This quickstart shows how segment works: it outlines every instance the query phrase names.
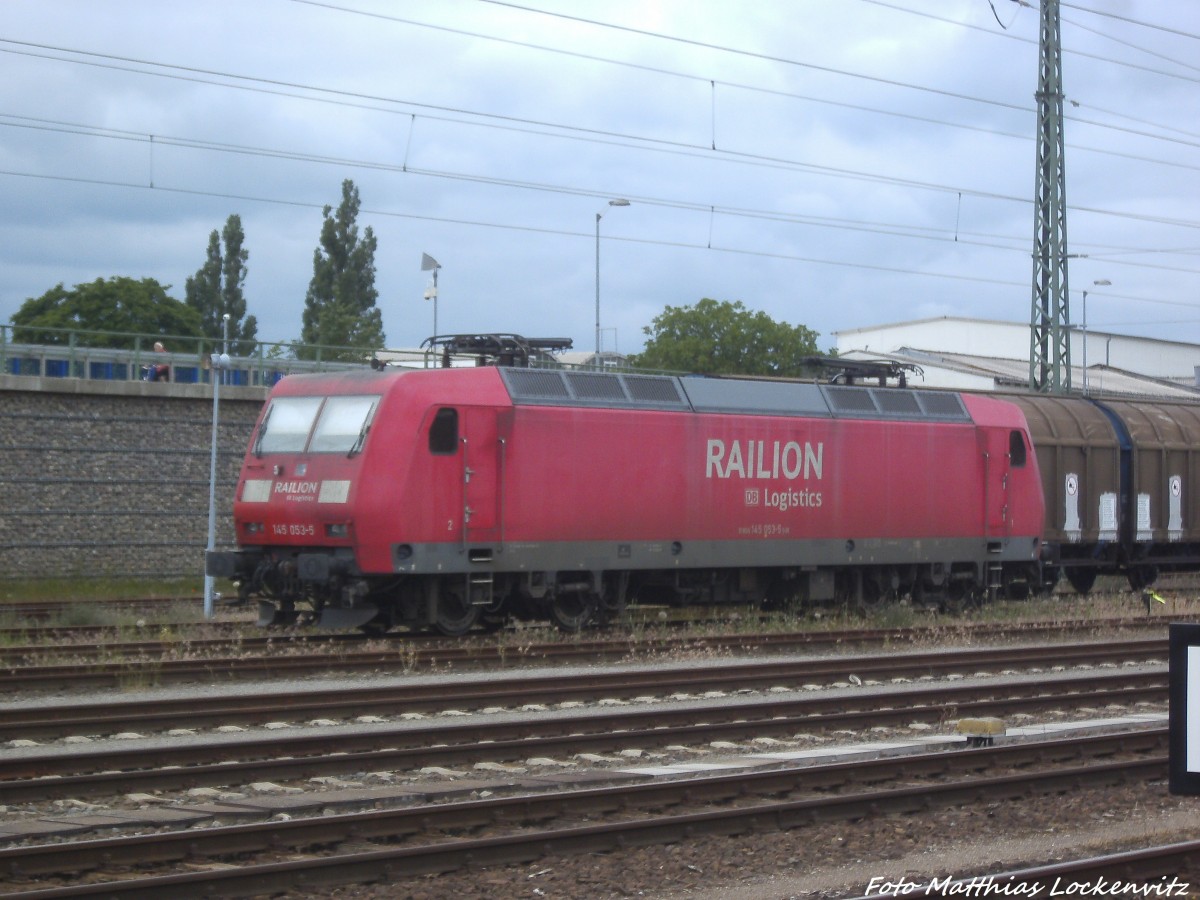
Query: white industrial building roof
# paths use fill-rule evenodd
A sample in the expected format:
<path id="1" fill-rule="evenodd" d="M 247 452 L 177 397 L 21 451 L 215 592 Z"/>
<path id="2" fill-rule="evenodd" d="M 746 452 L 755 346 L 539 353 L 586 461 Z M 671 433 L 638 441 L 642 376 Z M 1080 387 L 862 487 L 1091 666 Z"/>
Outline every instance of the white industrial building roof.
<path id="1" fill-rule="evenodd" d="M 909 375 L 909 385 L 981 390 L 1010 389 L 1029 385 L 1030 325 L 958 317 L 941 317 L 834 332 L 839 357 L 862 360 L 883 360 L 920 367 L 921 373 Z M 1101 331 L 1073 330 L 1071 337 L 1072 391 L 1094 393 L 1198 399 L 1197 370 L 1200 366 L 1200 345 L 1130 336 Z M 1087 373 L 1084 374 L 1085 336 Z"/>

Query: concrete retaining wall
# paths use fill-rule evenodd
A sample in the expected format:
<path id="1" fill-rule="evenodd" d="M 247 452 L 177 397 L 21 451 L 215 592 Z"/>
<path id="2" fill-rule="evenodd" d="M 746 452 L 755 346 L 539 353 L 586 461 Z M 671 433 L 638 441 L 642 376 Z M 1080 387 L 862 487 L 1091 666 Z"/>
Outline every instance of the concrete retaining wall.
<path id="1" fill-rule="evenodd" d="M 103 577 L 120 578 L 203 577 L 203 555 L 207 542 L 213 406 L 212 388 L 206 385 L 156 384 L 0 375 L 0 580 Z M 239 469 L 256 417 L 267 394 L 264 388 L 221 387 L 216 486 L 216 547 L 233 546 L 231 508 Z"/>

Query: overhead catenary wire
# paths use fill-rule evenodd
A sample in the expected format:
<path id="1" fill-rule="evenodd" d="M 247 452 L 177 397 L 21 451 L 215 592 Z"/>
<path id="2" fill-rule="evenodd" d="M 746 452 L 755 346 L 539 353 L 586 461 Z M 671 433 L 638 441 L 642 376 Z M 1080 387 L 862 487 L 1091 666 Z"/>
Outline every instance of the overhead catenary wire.
<path id="1" fill-rule="evenodd" d="M 785 221 L 797 224 L 819 224 L 823 227 L 846 227 L 859 230 L 893 234 L 906 237 L 925 236 L 921 229 L 905 224 L 846 220 L 842 225 L 834 224 L 833 218 L 791 216 L 786 213 L 755 209 L 750 206 L 740 210 L 725 208 L 712 204 L 662 198 L 655 198 L 638 202 L 657 203 L 686 209 L 700 206 L 710 212 L 710 230 L 713 216 L 729 215 Z M 356 160 L 330 155 L 320 158 L 319 154 L 284 149 L 242 147 L 184 138 L 169 138 L 156 132 L 151 139 L 148 134 L 137 138 L 157 142 L 160 146 L 172 146 L 173 139 L 181 148 L 257 156 L 276 156 L 283 159 L 294 159 L 331 165 L 347 165 L 395 171 L 396 166 L 363 159 Z M 811 166 L 803 162 L 764 155 L 757 157 L 747 154 L 736 162 L 750 166 L 806 169 L 834 177 L 862 179 L 876 183 L 892 183 L 903 186 L 961 194 L 965 188 L 958 185 L 924 182 L 914 179 L 889 180 L 887 176 L 879 173 L 857 172 L 850 169 L 833 166 Z M 595 186 L 537 184 L 517 179 L 506 180 L 477 176 L 470 173 L 435 169 L 418 166 L 412 168 L 411 174 L 426 177 L 455 179 L 530 190 L 551 191 L 566 194 L 591 195 L 597 193 Z M 410 109 L 389 109 L 390 105 L 403 102 L 386 96 L 376 98 L 357 100 L 346 94 L 343 99 L 335 100 L 330 97 L 305 96 L 306 101 L 334 102 L 365 106 L 369 103 L 378 103 L 389 112 L 399 112 L 409 118 L 408 142 L 405 147 L 404 162 L 399 170 L 407 173 L 412 163 L 413 139 L 417 118 L 462 123 L 466 120 L 432 114 L 441 107 L 426 107 L 426 112 L 418 113 Z M 691 152 L 691 145 L 678 141 L 676 146 L 640 135 L 607 132 L 602 129 L 579 129 L 577 134 L 552 133 L 545 136 L 610 143 L 622 146 L 637 146 L 641 149 L 646 149 L 645 145 L 654 144 L 655 152 Z M 489 128 L 524 129 L 526 133 L 541 134 L 537 129 L 559 132 L 572 130 L 572 126 L 550 121 L 521 120 L 514 117 L 496 117 L 487 122 L 469 121 L 465 123 L 478 127 Z M 318 86 L 296 82 L 294 88 L 280 89 L 261 88 L 247 84 L 227 84 L 222 86 L 299 96 L 306 92 L 314 92 L 327 90 Z M 1148 216 L 1138 220 L 1191 228 L 1196 224 L 1179 218 Z M 1126 158 L 1189 169 L 1197 168 L 1187 163 L 1162 160 L 1152 160 L 1127 153 Z M 711 80 L 714 99 L 717 86 L 758 91 L 755 86 L 739 86 Z M 466 109 L 452 111 L 466 117 L 490 117 L 491 113 Z M 1157 251 L 1138 248 L 1117 248 L 1111 253 L 1174 252 L 1166 250 Z M 1003 241 L 1024 239 L 985 235 L 980 244 L 986 246 L 990 240 Z M 876 113 L 917 119 L 899 111 L 878 109 Z M 229 72 L 213 74 L 213 78 L 239 79 L 244 77 Z M 1026 198 L 995 196 L 997 200 L 1027 202 Z M 828 98 L 806 97 L 806 101 L 837 103 Z M 716 125 L 714 112 L 711 145 L 716 146 Z M 993 195 L 985 190 L 972 195 L 993 199 Z M 497 223 L 472 222 L 467 224 L 484 224 L 490 227 L 508 227 Z M 930 239 L 942 240 L 936 229 L 930 229 Z M 1080 210 L 1107 214 L 1111 211 L 1080 208 Z M 998 242 L 995 249 L 1011 250 L 1020 248 L 1003 246 Z M 1029 112 L 1017 104 L 1012 104 L 1014 111 Z M 212 196 L 236 196 L 213 191 Z M 571 231 L 556 231 L 551 229 L 551 233 L 571 234 Z M 977 129 L 994 133 L 1003 133 L 992 129 Z M 1162 135 L 1146 135 L 1160 141 Z M 138 64 L 153 65 L 157 64 L 138 60 Z M 1019 138 L 1023 136 L 1011 132 L 1008 136 Z M 1103 127 L 1112 127 L 1103 123 L 1090 123 Z M 772 91 L 779 96 L 787 95 L 782 91 Z M 942 122 L 950 127 L 956 127 L 955 123 Z M 962 231 L 964 237 L 972 234 L 968 231 Z M 678 246 L 688 246 L 687 242 L 680 242 Z M 210 80 L 205 83 L 217 84 L 220 82 Z M 1190 141 L 1177 141 L 1190 146 Z M 278 202 L 273 200 L 260 200 L 260 202 Z M 514 4 L 502 4 L 522 9 Z M 1094 152 L 1106 152 L 1098 147 Z M 978 126 L 964 125 L 970 129 Z M 131 67 L 128 71 L 140 71 Z M 328 7 L 332 4 L 318 4 Z M 278 85 L 285 82 L 271 82 Z M 1106 115 L 1112 114 L 1101 110 Z"/>
<path id="2" fill-rule="evenodd" d="M 596 186 L 582 187 L 475 175 L 413 166 L 407 151 L 401 164 L 280 149 L 249 146 L 166 135 L 147 135 L 125 130 L 51 120 L 0 115 L 0 127 L 8 126 L 7 118 L 18 119 L 21 127 L 63 131 L 67 133 L 201 150 L 402 173 L 559 194 L 592 197 L 598 193 Z M 796 213 L 748 207 L 741 207 L 642 195 L 637 195 L 638 205 L 697 211 L 771 221 L 810 224 L 910 237 L 945 238 L 947 229 Z M 1025 247 L 1010 246 L 999 241 L 1021 242 L 1025 237 L 992 235 L 958 230 L 962 194 L 1017 203 L 1029 203 L 1027 198 L 984 193 L 967 189 L 906 181 L 901 184 L 957 193 L 955 242 L 968 243 L 967 237 L 988 238 L 971 242 L 976 246 L 1027 251 Z M 1137 218 L 1162 224 L 1200 228 L 1200 222 L 1150 217 L 1138 217 L 1117 211 L 1090 209 L 1094 214 Z M 888 183 L 889 178 L 858 173 L 862 177 Z M 1140 248 L 1110 248 L 1117 252 L 1145 252 Z"/>
<path id="3" fill-rule="evenodd" d="M 400 107 L 416 107 L 426 110 L 429 118 L 457 122 L 463 121 L 438 117 L 435 113 L 461 114 L 486 121 L 470 121 L 472 125 L 513 130 L 522 127 L 544 128 L 561 131 L 562 135 L 598 141 L 614 139 L 635 142 L 657 149 L 695 149 L 704 145 L 593 128 L 583 128 L 551 122 L 481 112 L 376 95 L 273 79 L 266 79 L 204 69 L 62 48 L 53 48 L 0 38 L 0 52 L 5 52 L 5 44 L 31 46 L 90 57 L 97 56 L 110 62 L 103 63 L 72 59 L 64 61 L 115 68 L 136 73 L 198 81 L 204 83 L 275 94 L 284 89 L 304 91 L 300 95 L 284 91 L 284 96 L 341 104 L 351 100 L 386 104 L 381 107 L 372 105 L 364 108 L 410 116 L 415 121 L 415 114 Z M 1000 196 L 990 192 L 974 190 L 962 186 L 919 181 L 912 179 L 893 179 L 881 174 L 858 172 L 841 167 L 821 165 L 708 147 L 703 149 L 737 159 L 751 165 L 780 165 L 842 177 L 855 177 L 875 183 L 885 182 L 954 194 L 964 192 L 976 196 Z M 1107 153 L 1146 162 L 1196 169 L 1200 166 L 1158 160 L 1097 148 L 1078 148 L 1100 153 Z M 153 67 L 153 71 L 126 69 L 117 61 Z M 209 81 L 200 75 L 232 79 L 233 84 Z M 273 151 L 285 156 L 288 151 Z M 1144 221 L 1155 221 L 1151 218 L 1140 217 Z M 330 100 L 324 95 L 333 95 L 336 99 Z M 307 3 L 312 0 L 294 0 Z M 1100 123 L 1088 123 L 1108 127 Z"/>
<path id="4" fill-rule="evenodd" d="M 292 0 L 297 3 L 416 27 L 440 31 L 479 40 L 483 40 L 679 78 L 707 82 L 712 86 L 714 99 L 717 86 L 732 88 L 828 105 L 971 131 L 1021 137 L 1028 135 L 981 127 L 965 122 L 934 118 L 810 95 L 694 74 L 542 44 L 432 23 L 375 11 L 360 10 L 321 0 Z M 914 14 L 987 33 L 984 29 L 944 17 L 899 6 L 879 0 L 860 0 L 883 7 Z M 1200 136 L 1167 124 L 1157 123 L 1090 106 L 1101 112 L 1165 131 L 1174 131 L 1196 137 Z M 1033 108 L 998 100 L 979 97 L 966 97 L 971 101 L 1029 114 L 1033 113 Z M 1068 117 L 1068 120 L 1104 128 L 1118 128 L 1110 124 Z M 861 74 L 845 70 L 830 70 L 854 79 Z M 904 82 L 894 82 L 898 86 L 921 90 L 922 86 Z M 1014 40 L 1034 46 L 1036 42 L 1030 39 L 1013 36 Z M 1102 148 L 1088 148 L 1096 152 L 1112 152 Z M 1130 129 L 1117 129 L 1133 134 L 1139 133 Z M 732 53 L 740 52 L 732 48 L 723 48 Z M 714 133 L 713 150 L 717 146 Z M 1147 133 L 1146 137 L 1162 137 Z M 670 36 L 658 35 L 667 41 Z"/>
<path id="5" fill-rule="evenodd" d="M 707 243 L 644 237 L 614 236 L 608 239 L 624 243 L 694 250 L 707 250 L 725 254 L 774 259 L 833 267 L 1007 287 L 1025 287 L 1025 281 L 949 272 L 892 266 L 858 260 L 842 260 L 714 244 L 710 235 Z M 268 204 L 315 210 L 321 210 L 325 204 L 319 203 L 224 192 L 216 192 L 109 180 L 54 176 L 53 180 L 64 181 L 95 186 L 139 189 L 164 193 Z M 373 208 L 362 208 L 359 215 L 403 219 L 433 223 L 487 228 L 563 237 L 591 237 L 585 232 L 563 229 L 430 215 Z M 1200 302 L 1175 301 L 1106 292 L 1107 297 L 1137 302 L 1199 309 Z M 24 174 L 0 170 L 0 176 Z M 51 176 L 25 176 L 35 178 L 47 178 Z"/>

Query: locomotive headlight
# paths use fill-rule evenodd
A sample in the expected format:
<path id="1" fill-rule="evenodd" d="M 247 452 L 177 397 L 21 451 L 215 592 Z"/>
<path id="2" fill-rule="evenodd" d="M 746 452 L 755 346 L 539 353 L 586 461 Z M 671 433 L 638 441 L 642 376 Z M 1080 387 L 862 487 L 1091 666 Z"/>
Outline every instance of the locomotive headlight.
<path id="1" fill-rule="evenodd" d="M 335 523 L 325 525 L 326 538 L 348 538 L 348 525 L 345 523 Z"/>
<path id="2" fill-rule="evenodd" d="M 244 530 L 247 535 L 254 535 L 263 533 L 265 530 L 264 524 L 260 522 L 249 522 L 244 524 Z"/>

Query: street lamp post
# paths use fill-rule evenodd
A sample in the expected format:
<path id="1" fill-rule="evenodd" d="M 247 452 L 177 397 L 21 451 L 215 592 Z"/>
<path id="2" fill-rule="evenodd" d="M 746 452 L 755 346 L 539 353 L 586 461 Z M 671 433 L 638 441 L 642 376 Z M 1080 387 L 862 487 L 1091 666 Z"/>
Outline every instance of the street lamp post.
<path id="1" fill-rule="evenodd" d="M 433 271 L 432 281 L 432 286 L 426 289 L 424 295 L 424 299 L 433 301 L 433 336 L 438 336 L 437 295 L 437 285 L 438 271 L 441 267 L 439 263 L 432 257 L 427 254 L 422 253 L 421 271 Z"/>
<path id="2" fill-rule="evenodd" d="M 1088 389 L 1087 335 L 1087 300 L 1088 290 L 1082 291 L 1082 327 L 1081 331 L 1082 335 L 1083 392 L 1086 396 Z M 1093 286 L 1107 286 L 1111 285 L 1111 281 L 1107 279 L 1100 279 L 1093 282 Z"/>
<path id="3" fill-rule="evenodd" d="M 599 367 L 601 363 L 601 328 L 600 305 L 600 225 L 603 209 L 595 214 L 595 364 Z M 608 201 L 609 207 L 625 207 L 631 205 L 627 199 L 613 199 Z"/>
<path id="4" fill-rule="evenodd" d="M 211 376 L 213 391 L 213 407 L 211 445 L 207 550 L 209 555 L 215 551 L 216 506 L 216 487 L 219 411 L 219 390 L 224 371 L 230 367 L 230 359 L 228 355 L 228 331 L 230 315 L 226 313 L 223 317 L 223 335 L 222 352 L 212 353 L 207 361 Z M 204 618 L 212 618 L 215 595 L 214 589 L 215 577 L 207 574 L 207 564 L 204 585 Z"/>

